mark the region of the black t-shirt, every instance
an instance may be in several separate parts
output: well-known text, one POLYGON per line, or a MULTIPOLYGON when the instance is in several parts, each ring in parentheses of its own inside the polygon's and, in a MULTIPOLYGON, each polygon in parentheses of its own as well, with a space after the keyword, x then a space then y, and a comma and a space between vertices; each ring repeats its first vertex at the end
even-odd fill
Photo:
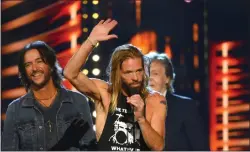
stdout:
POLYGON ((101 136, 98 142, 98 150, 113 151, 133 151, 148 150, 142 136, 138 123, 134 121, 134 115, 130 105, 126 102, 126 98, 124 95, 120 95, 118 99, 119 103, 118 101, 117 107, 114 113, 108 113, 107 119, 101 136))
POLYGON ((57 95, 52 104, 48 107, 43 106, 39 101, 35 102, 35 103, 39 110, 42 114, 44 119, 44 121, 46 144, 47 149, 49 149, 55 145, 58 141, 57 136, 56 114, 59 108, 61 103, 60 100, 61 100, 60 97, 61 93, 59 88, 58 91, 57 95))

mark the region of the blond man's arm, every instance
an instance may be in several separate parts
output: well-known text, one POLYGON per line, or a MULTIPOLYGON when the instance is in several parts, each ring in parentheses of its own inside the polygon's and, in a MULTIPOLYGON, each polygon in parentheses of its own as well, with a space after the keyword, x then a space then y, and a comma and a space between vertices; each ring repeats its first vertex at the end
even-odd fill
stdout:
POLYGON ((80 71, 82 66, 86 63, 86 61, 94 46, 96 44, 101 41, 105 41, 113 38, 117 38, 117 36, 113 34, 109 34, 109 33, 117 24, 118 23, 114 20, 108 19, 106 21, 102 20, 94 27, 89 36, 87 40, 82 44, 80 48, 73 56, 69 61, 65 67, 64 71, 64 75, 72 84, 76 89, 97 101, 103 100, 101 98, 101 94, 100 89, 105 88, 106 88, 107 84, 107 83, 101 80, 95 79, 90 79, 84 74, 80 71))
POLYGON ((152 114, 151 121, 147 121, 146 119, 140 119, 138 122, 141 129, 144 140, 147 145, 151 150, 158 151, 163 150, 165 143, 165 123, 167 106, 166 103, 166 99, 162 96, 157 93, 150 97, 149 98, 147 102, 153 102, 153 104, 149 103, 148 105, 152 106, 153 110, 152 114))

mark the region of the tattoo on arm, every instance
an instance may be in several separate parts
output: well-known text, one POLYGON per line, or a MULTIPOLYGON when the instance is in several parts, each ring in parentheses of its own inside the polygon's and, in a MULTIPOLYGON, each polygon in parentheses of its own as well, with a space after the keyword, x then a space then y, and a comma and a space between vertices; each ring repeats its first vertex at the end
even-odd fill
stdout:
POLYGON ((166 100, 163 100, 159 103, 166 105, 166 100))

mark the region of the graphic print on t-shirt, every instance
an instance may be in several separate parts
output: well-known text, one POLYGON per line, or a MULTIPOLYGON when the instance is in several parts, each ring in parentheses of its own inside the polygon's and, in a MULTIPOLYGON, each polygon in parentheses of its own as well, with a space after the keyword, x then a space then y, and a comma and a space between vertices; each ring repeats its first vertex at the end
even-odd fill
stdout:
MULTIPOLYGON (((114 134, 109 138, 109 142, 110 142, 118 146, 119 145, 123 147, 124 146, 129 147, 133 145, 137 145, 140 146, 140 132, 137 126, 133 121, 129 121, 129 116, 125 114, 127 114, 127 109, 120 108, 116 108, 115 116, 116 114, 116 119, 113 124, 114 132, 114 134)), ((132 114, 132 119, 131 118, 131 115, 130 118, 131 120, 134 120, 133 119, 134 116, 132 114)), ((118 148, 117 150, 121 148, 117 147, 118 148)), ((134 150, 136 150, 135 148, 134 150)))

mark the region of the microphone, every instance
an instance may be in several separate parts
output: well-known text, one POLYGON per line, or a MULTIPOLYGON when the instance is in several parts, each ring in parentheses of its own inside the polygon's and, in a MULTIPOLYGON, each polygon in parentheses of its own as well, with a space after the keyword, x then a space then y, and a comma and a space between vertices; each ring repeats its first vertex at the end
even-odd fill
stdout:
MULTIPOLYGON (((134 96, 132 95, 139 94, 140 96, 140 92, 138 88, 128 88, 128 93, 129 97, 134 96)), ((131 113, 134 114, 134 107, 135 106, 131 105, 131 113)))
POLYGON ((129 96, 132 96, 136 94, 140 94, 140 92, 138 88, 129 88, 128 90, 129 96))
MULTIPOLYGON (((135 106, 131 105, 131 112, 133 115, 133 120, 132 118, 133 122, 132 125, 133 123, 133 130, 134 144, 136 141, 135 136, 136 122, 134 115, 134 107, 135 106)), ((140 96, 140 92, 138 88, 128 88, 128 94, 130 97, 136 94, 139 94, 140 96)))
MULTIPOLYGON (((136 94, 140 94, 140 92, 138 88, 129 88, 128 90, 128 94, 130 97, 136 94)), ((131 108, 132 106, 132 112, 134 112, 134 107, 132 104, 131 108)))

